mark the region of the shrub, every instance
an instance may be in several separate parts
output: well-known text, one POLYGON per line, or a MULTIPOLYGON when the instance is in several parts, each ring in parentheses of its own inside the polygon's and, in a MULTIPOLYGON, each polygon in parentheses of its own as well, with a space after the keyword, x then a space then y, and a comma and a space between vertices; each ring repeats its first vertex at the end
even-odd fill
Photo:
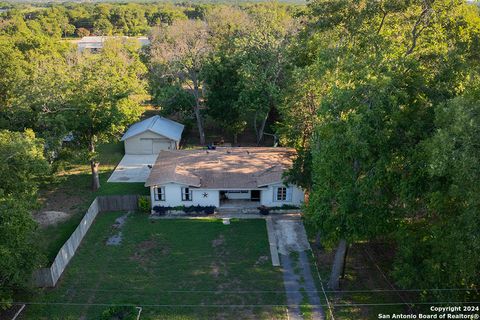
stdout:
POLYGON ((167 211, 172 210, 172 207, 166 206, 157 206, 153 207, 153 209, 156 215, 165 215, 167 211))
POLYGON ((270 208, 263 205, 259 207, 258 208, 258 209, 260 213, 260 214, 264 215, 268 215, 270 212, 270 208))
POLYGON ((131 306, 113 306, 103 311, 102 315, 101 320, 135 320, 136 318, 137 311, 135 307, 131 306))
POLYGON ((216 207, 214 206, 206 206, 204 210, 205 214, 209 215, 214 214, 216 207))
POLYGON ((277 206, 269 207, 270 210, 285 210, 300 209, 300 207, 293 205, 288 204, 284 204, 281 206, 277 206))
POLYGON ((298 206, 286 204, 284 204, 280 207, 285 210, 292 209, 300 209, 300 207, 298 206))
POLYGON ((185 206, 181 205, 183 206, 167 207, 159 206, 155 206, 153 209, 156 215, 164 215, 169 211, 182 211, 189 215, 203 215, 201 214, 209 215, 214 213, 216 208, 215 206, 202 206, 198 205, 194 206, 185 206))
POLYGON ((150 203, 150 199, 146 197, 139 197, 138 202, 138 208, 140 212, 143 212, 148 213, 150 210, 151 205, 150 203))
POLYGON ((81 28, 77 28, 75 32, 78 37, 85 37, 90 35, 90 31, 88 29, 80 27, 81 28))

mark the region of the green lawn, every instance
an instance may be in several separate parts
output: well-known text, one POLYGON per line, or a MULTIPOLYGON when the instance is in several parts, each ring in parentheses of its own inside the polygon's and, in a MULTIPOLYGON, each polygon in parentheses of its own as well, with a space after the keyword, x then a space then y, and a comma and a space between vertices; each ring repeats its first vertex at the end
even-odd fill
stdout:
POLYGON ((143 306, 142 319, 285 319, 285 307, 262 307, 250 305, 282 305, 286 303, 281 270, 271 265, 266 229, 264 220, 233 220, 231 225, 224 225, 218 220, 150 220, 144 214, 131 214, 122 229, 123 240, 120 246, 106 246, 106 239, 119 231, 111 227, 115 219, 124 213, 102 213, 97 218, 59 283, 55 289, 43 289, 34 297, 33 302, 66 303, 70 305, 29 305, 24 319, 78 319, 84 315, 87 319, 97 319, 108 304, 130 304, 143 306), (227 307, 218 305, 239 305, 236 307, 227 307))
POLYGON ((37 233, 37 242, 41 251, 45 257, 45 265, 49 265, 53 260, 62 246, 76 228, 91 203, 97 196, 108 195, 119 195, 132 194, 149 195, 149 189, 145 187, 143 183, 107 183, 107 181, 117 163, 120 161, 123 155, 123 145, 120 143, 113 143, 99 146, 100 175, 101 188, 96 192, 91 191, 91 175, 89 166, 81 163, 71 165, 64 171, 58 174, 53 181, 49 181, 42 188, 42 194, 46 203, 50 203, 48 210, 67 211, 71 213, 70 218, 57 224, 44 228, 40 228, 37 233))

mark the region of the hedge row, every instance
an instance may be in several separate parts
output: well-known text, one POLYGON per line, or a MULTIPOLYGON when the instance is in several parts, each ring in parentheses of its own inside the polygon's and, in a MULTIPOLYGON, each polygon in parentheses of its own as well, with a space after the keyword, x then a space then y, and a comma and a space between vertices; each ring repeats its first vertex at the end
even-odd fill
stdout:
POLYGON ((166 206, 154 206, 153 209, 154 213, 158 215, 164 215, 169 211, 182 211, 189 215, 198 214, 210 215, 214 213, 216 208, 215 206, 202 206, 199 205, 195 206, 178 206, 174 207, 166 206))

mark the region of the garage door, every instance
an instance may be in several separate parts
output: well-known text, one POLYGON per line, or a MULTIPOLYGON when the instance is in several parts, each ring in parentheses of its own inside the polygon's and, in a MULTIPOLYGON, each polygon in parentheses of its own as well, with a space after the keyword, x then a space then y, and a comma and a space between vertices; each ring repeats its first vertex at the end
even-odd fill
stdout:
POLYGON ((170 149, 170 141, 162 139, 153 139, 153 147, 152 152, 153 154, 157 154, 162 150, 166 150, 170 149))
POLYGON ((141 150, 140 154, 152 154, 152 139, 146 138, 141 138, 140 140, 140 144, 139 146, 141 150))

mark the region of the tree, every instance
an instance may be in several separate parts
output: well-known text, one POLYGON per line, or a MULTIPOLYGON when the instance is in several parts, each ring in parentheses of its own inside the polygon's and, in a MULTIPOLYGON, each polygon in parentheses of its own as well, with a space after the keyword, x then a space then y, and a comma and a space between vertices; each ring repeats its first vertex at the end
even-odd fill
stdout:
POLYGON ((480 245, 480 240, 477 235, 480 228, 480 188, 478 182, 480 178, 480 147, 478 143, 480 132, 480 81, 473 79, 464 94, 436 107, 436 127, 434 135, 425 141, 424 149, 428 159, 428 172, 432 179, 431 187, 426 196, 428 209, 422 216, 418 216, 412 223, 404 226, 398 236, 401 246, 396 260, 394 274, 400 284, 405 287, 436 287, 441 283, 442 287, 467 289, 472 291, 433 292, 434 295, 447 299, 466 300, 475 298, 474 292, 480 282, 480 255, 477 249, 480 245))
POLYGON ((284 83, 284 71, 287 64, 285 53, 291 33, 295 30, 295 23, 284 6, 278 5, 263 4, 247 7, 246 12, 220 6, 207 12, 206 18, 211 36, 210 41, 214 50, 203 73, 205 78, 206 86, 208 112, 216 120, 225 125, 234 136, 243 131, 249 121, 253 125, 257 144, 262 141, 267 121, 272 111, 278 109, 281 89, 284 83))
MULTIPOLYGON (((400 251, 404 248, 411 249, 436 228, 426 223, 415 224, 430 211, 429 198, 432 180, 425 166, 428 156, 423 147, 423 142, 429 139, 435 128, 434 107, 459 94, 467 83, 472 67, 478 64, 472 58, 478 50, 478 11, 464 4, 447 1, 424 2, 340 1, 320 1, 311 3, 309 9, 312 15, 307 28, 300 36, 304 51, 294 51, 293 63, 300 69, 315 76, 306 78, 305 84, 316 76, 318 80, 313 83, 317 117, 308 147, 311 155, 311 192, 306 212, 307 220, 321 232, 323 242, 328 248, 340 244, 338 251, 347 252, 344 245, 358 241, 369 241, 381 238, 396 241, 400 251), (413 227, 417 236, 406 239, 397 235, 413 227)), ((412 259, 402 259, 404 269, 419 274, 419 258, 429 250, 428 246, 412 259)), ((292 136, 296 142, 302 135, 295 132, 295 122, 288 123, 286 137, 292 136)), ((293 90, 308 98, 310 84, 293 90)), ((312 105, 302 102, 299 116, 307 115, 312 105)), ((331 286, 338 286, 338 272, 332 272, 331 286)), ((344 259, 338 258, 340 265, 334 266, 333 271, 341 270, 344 259)), ((398 284, 414 283, 400 278, 396 272, 398 284)), ((293 168, 301 171, 303 166, 299 165, 293 168)))
POLYGON ((182 20, 187 19, 186 15, 183 12, 179 7, 170 4, 166 4, 157 8, 153 8, 146 12, 146 15, 149 26, 153 27, 162 24, 166 24, 171 25, 174 21, 178 19, 182 20))
POLYGON ((6 62, 3 67, 5 77, 0 78, 0 128, 8 129, 14 131, 22 131, 26 128, 31 128, 45 141, 49 154, 60 146, 61 138, 68 132, 65 127, 66 121, 58 111, 61 107, 66 105, 67 97, 70 91, 69 87, 70 83, 67 63, 70 52, 69 45, 55 38, 47 37, 41 33, 37 33, 40 29, 30 30, 23 20, 16 20, 12 22, 12 29, 3 30, 9 35, 0 35, 0 55, 4 57, 6 62))
POLYGON ((62 37, 72 36, 75 30, 75 26, 70 23, 65 8, 55 6, 43 11, 42 11, 40 15, 36 18, 36 22, 40 24, 42 31, 51 36, 58 37, 62 37))
POLYGON ((246 36, 240 38, 237 43, 242 61, 240 69, 236 72, 241 76, 238 85, 240 89, 239 100, 239 105, 253 115, 253 124, 257 145, 262 141, 267 121, 272 110, 277 109, 280 101, 281 92, 284 82, 284 72, 287 62, 285 53, 290 37, 296 30, 295 20, 289 14, 284 6, 276 4, 256 5, 249 8, 249 12, 252 17, 253 24, 246 36))
POLYGON ((241 91, 239 85, 241 78, 238 72, 242 65, 241 52, 243 48, 238 48, 237 43, 238 39, 245 36, 250 28, 251 20, 246 12, 227 6, 219 6, 213 8, 207 12, 206 19, 210 35, 209 42, 213 48, 202 73, 205 81, 206 103, 208 115, 224 128, 229 133, 233 135, 233 143, 237 145, 237 137, 245 128, 250 117, 246 108, 239 104, 239 99, 241 91))
POLYGON ((75 32, 76 35, 81 38, 86 37, 90 35, 90 31, 88 29, 80 27, 81 28, 77 28, 75 32))
POLYGON ((160 26, 154 29, 152 33, 152 40, 149 55, 149 67, 156 80, 185 89, 194 99, 193 109, 195 114, 196 122, 199 133, 199 139, 201 144, 205 144, 205 136, 201 111, 203 100, 202 82, 201 73, 209 48, 207 40, 207 32, 206 25, 203 21, 197 20, 175 20, 172 25, 160 26))
POLYGON ((74 136, 89 153, 92 176, 92 190, 100 188, 99 173, 99 164, 96 153, 96 145, 101 142, 107 142, 116 137, 130 124, 138 119, 142 111, 140 104, 145 92, 143 77, 145 66, 139 61, 138 48, 133 45, 124 46, 119 42, 107 41, 101 52, 97 54, 86 53, 80 56, 72 71, 74 75, 74 85, 69 107, 64 109, 64 113, 70 116, 74 125, 72 129, 74 136))
POLYGON ((96 35, 104 36, 111 35, 113 31, 113 26, 108 19, 104 18, 99 18, 101 19, 96 20, 93 25, 93 33, 96 35))
POLYGON ((0 79, 0 128, 5 128, 10 125, 9 116, 12 110, 12 106, 16 104, 15 102, 17 99, 20 89, 24 83, 26 76, 27 78, 26 71, 27 67, 22 55, 21 51, 15 48, 11 40, 6 37, 0 37, 0 66, 3 75, 0 79))
POLYGON ((29 212, 36 206, 36 196, 39 178, 48 173, 48 167, 43 155, 43 142, 35 137, 34 133, 30 130, 21 133, 4 130, 0 130, 0 179, 2 183, 0 187, 0 232, 2 236, 0 240, 0 301, 3 309, 12 301, 13 294, 18 290, 28 286, 33 269, 38 266, 39 256, 32 238, 36 226, 29 212))

